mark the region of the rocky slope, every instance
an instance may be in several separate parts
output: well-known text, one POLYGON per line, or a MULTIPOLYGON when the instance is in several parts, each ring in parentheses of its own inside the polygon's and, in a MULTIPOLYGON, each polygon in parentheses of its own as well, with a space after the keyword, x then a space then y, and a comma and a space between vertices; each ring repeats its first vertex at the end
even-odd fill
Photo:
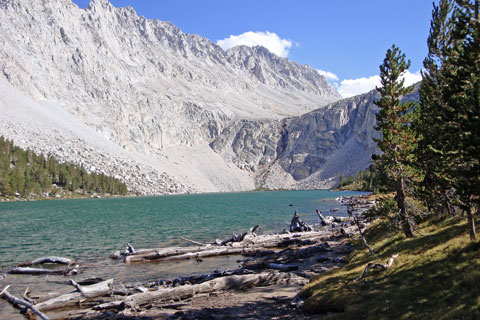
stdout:
POLYGON ((263 47, 237 47, 225 51, 207 39, 184 33, 170 23, 139 17, 132 8, 115 8, 106 0, 92 0, 87 9, 81 9, 69 0, 0 0, 0 134, 12 139, 18 144, 46 154, 50 153, 61 160, 78 162, 93 171, 100 171, 122 178, 132 190, 145 194, 250 190, 257 186, 298 188, 328 187, 339 173, 347 174, 367 165, 373 148, 371 140, 375 110, 372 106, 373 93, 325 106, 341 97, 315 69, 276 56, 263 47))
POLYGON ((300 116, 282 120, 258 121, 244 121, 240 123, 236 123, 224 130, 220 136, 212 142, 212 148, 217 152, 223 154, 226 159, 231 159, 238 166, 256 173, 256 187, 305 189, 312 188, 328 188, 334 185, 339 174, 349 175, 367 167, 370 163, 370 156, 376 148, 372 138, 377 134, 373 128, 375 123, 375 114, 378 109, 373 102, 379 98, 375 90, 369 93, 346 99, 300 116))

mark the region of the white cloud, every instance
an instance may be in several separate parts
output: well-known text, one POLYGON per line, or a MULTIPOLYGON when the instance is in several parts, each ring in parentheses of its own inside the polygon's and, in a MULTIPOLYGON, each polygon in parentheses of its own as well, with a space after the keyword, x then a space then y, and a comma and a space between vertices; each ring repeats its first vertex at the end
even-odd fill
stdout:
POLYGON ((264 32, 255 32, 249 31, 242 34, 236 36, 232 35, 229 37, 222 40, 218 40, 217 44, 225 50, 240 45, 244 45, 252 47, 257 45, 262 46, 266 48, 270 51, 281 57, 287 58, 289 50, 292 46, 292 41, 288 39, 284 39, 280 38, 277 34, 268 31, 264 32))
POLYGON ((338 88, 338 92, 345 98, 354 96, 363 93, 367 92, 371 90, 380 85, 380 77, 377 75, 366 78, 350 79, 346 79, 342 80, 338 88))
MULTIPOLYGON (((381 85, 380 80, 380 76, 377 75, 366 78, 350 79, 343 79, 338 87, 338 92, 345 98, 354 96, 363 93, 365 93, 376 88, 376 87, 381 85)), ((421 75, 419 71, 412 73, 407 70, 403 77, 405 80, 405 85, 407 86, 415 83, 422 80, 421 75)))
POLYGON ((331 72, 318 69, 317 68, 317 72, 321 75, 326 77, 328 79, 326 80, 338 81, 339 79, 337 75, 331 72))

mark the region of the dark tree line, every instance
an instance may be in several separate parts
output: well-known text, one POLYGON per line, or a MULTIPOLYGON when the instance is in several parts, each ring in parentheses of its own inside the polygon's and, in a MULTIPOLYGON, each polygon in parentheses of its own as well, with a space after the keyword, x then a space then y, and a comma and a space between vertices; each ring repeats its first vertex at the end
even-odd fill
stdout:
POLYGON ((16 195, 20 195, 25 197, 31 195, 39 195, 47 193, 53 195, 61 189, 77 193, 106 193, 120 195, 125 195, 127 191, 126 185, 118 179, 101 174, 93 173, 88 173, 84 168, 68 163, 61 163, 50 157, 46 157, 36 154, 30 150, 25 150, 14 145, 14 143, 0 136, 0 196, 9 197, 16 195))
POLYGON ((402 76, 411 64, 396 46, 388 50, 384 61, 380 68, 382 86, 377 89, 383 97, 376 104, 381 108, 377 116, 378 124, 376 128, 382 132, 382 138, 376 141, 381 152, 373 158, 378 169, 384 172, 391 184, 395 186, 397 214, 406 237, 413 236, 412 206, 408 202, 408 197, 414 197, 424 205, 429 212, 441 216, 465 213, 468 220, 470 239, 476 239, 475 218, 478 214, 480 198, 480 35, 479 0, 441 0, 438 5, 434 4, 428 46, 429 51, 424 63, 423 80, 420 86, 420 103, 403 103, 400 98, 412 91, 413 87, 404 87, 402 76))
POLYGON ((359 171, 353 175, 346 177, 343 175, 339 175, 339 189, 343 189, 347 188, 351 186, 356 190, 366 191, 370 191, 376 194, 380 192, 388 192, 393 190, 388 184, 388 180, 383 171, 378 170, 373 163, 371 166, 364 170, 359 171))

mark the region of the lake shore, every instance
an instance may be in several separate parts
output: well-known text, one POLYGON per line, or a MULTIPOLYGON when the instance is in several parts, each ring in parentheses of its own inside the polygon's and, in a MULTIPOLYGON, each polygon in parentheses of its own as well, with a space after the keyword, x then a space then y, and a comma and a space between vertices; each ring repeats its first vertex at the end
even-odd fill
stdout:
MULTIPOLYGON (((298 270, 280 273, 288 276, 279 282, 266 286, 255 287, 239 290, 223 290, 207 293, 196 294, 189 298, 180 300, 176 299, 169 302, 169 307, 161 303, 130 309, 98 312, 91 310, 76 310, 60 316, 70 319, 96 319, 104 317, 111 319, 132 319, 137 316, 143 319, 188 319, 211 318, 215 319, 247 317, 259 319, 285 318, 292 319, 310 319, 311 316, 303 314, 292 301, 304 284, 308 283, 309 279, 332 268, 337 268, 343 265, 351 249, 349 238, 355 235, 355 227, 350 225, 348 221, 340 221, 335 225, 322 227, 308 245, 302 244, 292 244, 286 248, 273 251, 281 252, 286 250, 292 252, 300 252, 328 244, 328 250, 317 252, 311 255, 300 255, 291 260, 288 264, 298 264, 298 270)), ((358 199, 364 204, 362 210, 366 210, 365 197, 345 199, 346 202, 358 199)), ((278 275, 280 272, 263 268, 254 272, 273 272, 278 275)), ((298 237, 296 233, 292 233, 289 238, 294 239, 298 237)), ((122 286, 135 285, 122 282, 122 286)), ((159 288, 148 288, 148 291, 154 291, 159 288)))

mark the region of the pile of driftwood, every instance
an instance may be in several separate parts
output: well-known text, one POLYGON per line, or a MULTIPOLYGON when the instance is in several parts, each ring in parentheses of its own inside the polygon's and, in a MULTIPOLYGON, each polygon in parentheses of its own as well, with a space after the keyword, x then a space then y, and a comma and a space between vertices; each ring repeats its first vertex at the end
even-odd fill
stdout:
MULTIPOLYGON (((130 286, 121 284, 114 285, 114 279, 85 279, 79 282, 70 279, 69 283, 74 289, 64 293, 44 296, 31 296, 27 290, 20 298, 10 294, 7 287, 2 290, 0 296, 22 311, 24 315, 35 314, 42 319, 49 319, 44 313, 54 310, 76 309, 69 311, 67 318, 92 315, 108 311, 127 315, 132 314, 142 308, 178 308, 185 304, 185 300, 202 293, 209 293, 226 290, 236 290, 254 286, 265 286, 287 282, 304 283, 308 280, 298 271, 301 260, 332 251, 328 242, 338 236, 354 233, 356 226, 349 217, 337 218, 324 217, 318 212, 321 224, 331 226, 329 230, 314 231, 312 227, 302 222, 296 211, 289 229, 296 231, 270 235, 256 235, 257 225, 246 232, 208 244, 184 238, 187 242, 192 242, 196 246, 146 249, 136 249, 128 243, 124 252, 116 252, 110 257, 123 259, 124 263, 137 263, 170 261, 186 259, 196 259, 200 262, 202 258, 233 254, 246 256, 242 262, 242 268, 180 278, 152 280, 143 284, 130 286)), ((70 276, 78 272, 79 265, 70 259, 59 257, 46 257, 19 265, 9 272, 19 274, 56 274, 70 276), (67 267, 43 268, 27 267, 44 264, 67 267)))

